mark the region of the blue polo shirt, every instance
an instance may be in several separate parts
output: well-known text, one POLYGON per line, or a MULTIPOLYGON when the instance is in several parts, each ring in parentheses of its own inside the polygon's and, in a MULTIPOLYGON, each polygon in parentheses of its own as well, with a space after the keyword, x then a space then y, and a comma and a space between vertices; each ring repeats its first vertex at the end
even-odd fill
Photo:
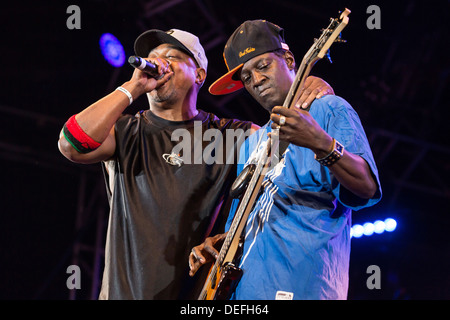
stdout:
MULTIPOLYGON (((311 106, 310 114, 327 133, 343 144, 347 151, 360 156, 367 162, 378 185, 377 191, 372 199, 361 199, 344 189, 327 168, 320 165, 314 158, 314 153, 309 149, 290 144, 284 156, 278 163, 265 177, 263 192, 249 216, 245 230, 244 249, 240 264, 244 272, 231 299, 262 299, 266 300, 281 299, 347 299, 350 246, 351 212, 374 205, 380 200, 382 194, 376 165, 365 133, 357 114, 347 101, 337 96, 328 95, 315 100, 311 106)), ((261 135, 263 141, 267 140, 267 134, 271 129, 269 122, 245 141, 240 150, 239 173, 250 162, 261 135)), ((238 206, 235 200, 227 222, 227 231, 238 206)))

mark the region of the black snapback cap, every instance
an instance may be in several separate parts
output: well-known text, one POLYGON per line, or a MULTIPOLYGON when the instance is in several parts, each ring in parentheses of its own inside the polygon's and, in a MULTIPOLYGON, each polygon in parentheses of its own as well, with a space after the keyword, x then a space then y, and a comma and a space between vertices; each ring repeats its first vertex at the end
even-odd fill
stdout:
POLYGON ((290 50, 284 39, 284 29, 266 20, 247 20, 237 28, 228 40, 225 46, 223 55, 225 63, 228 69, 227 73, 213 83, 209 88, 209 92, 214 95, 221 95, 231 93, 243 88, 243 84, 237 74, 241 70, 244 63, 259 55, 279 49, 290 50))

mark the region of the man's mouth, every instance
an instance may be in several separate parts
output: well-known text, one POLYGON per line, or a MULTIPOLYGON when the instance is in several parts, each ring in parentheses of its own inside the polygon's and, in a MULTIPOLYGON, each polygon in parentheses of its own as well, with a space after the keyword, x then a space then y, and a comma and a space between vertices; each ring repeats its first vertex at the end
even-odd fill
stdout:
POLYGON ((265 87, 267 88, 264 88, 258 92, 259 96, 263 97, 269 93, 270 89, 270 87, 265 87))
POLYGON ((167 84, 171 81, 172 77, 171 76, 168 80, 161 85, 154 89, 157 89, 158 91, 158 89, 166 87, 167 84))

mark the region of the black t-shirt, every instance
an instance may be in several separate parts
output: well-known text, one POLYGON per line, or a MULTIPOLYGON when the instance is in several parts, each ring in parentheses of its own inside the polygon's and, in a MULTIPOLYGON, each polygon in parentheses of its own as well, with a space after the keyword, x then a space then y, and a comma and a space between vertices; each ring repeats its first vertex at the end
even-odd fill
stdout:
POLYGON ((200 110, 196 117, 188 121, 173 122, 160 118, 148 110, 139 113, 135 116, 123 115, 115 124, 116 152, 113 160, 105 162, 110 209, 105 255, 105 264, 100 299, 196 299, 192 294, 193 282, 188 275, 188 257, 192 247, 201 243, 213 226, 219 214, 228 214, 220 211, 221 205, 227 203, 228 189, 236 176, 236 154, 252 123, 229 119, 220 119, 214 115, 200 110))

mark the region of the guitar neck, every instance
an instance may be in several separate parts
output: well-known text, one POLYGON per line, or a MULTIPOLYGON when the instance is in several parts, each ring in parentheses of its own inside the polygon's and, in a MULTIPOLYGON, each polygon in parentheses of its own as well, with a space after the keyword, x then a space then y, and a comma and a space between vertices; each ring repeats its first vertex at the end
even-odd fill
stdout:
POLYGON ((241 200, 233 220, 216 261, 216 265, 220 266, 225 262, 229 262, 232 257, 234 256, 235 250, 230 250, 230 247, 236 246, 246 220, 245 214, 248 214, 254 201, 260 186, 265 175, 264 167, 267 157, 262 157, 264 158, 259 160, 255 171, 241 200))
POLYGON ((215 278, 221 269, 225 264, 234 260, 238 247, 241 235, 243 231, 248 217, 258 196, 261 185, 268 170, 272 153, 272 149, 271 140, 269 139, 266 144, 266 148, 259 159, 256 167, 247 187, 246 191, 240 201, 239 205, 227 234, 215 262, 211 269, 201 293, 200 292, 199 300, 203 300, 207 297, 208 289, 212 283, 217 282, 215 278))
MULTIPOLYGON (((288 108, 293 107, 300 97, 301 88, 303 87, 305 80, 308 76, 313 66, 318 59, 314 60, 309 60, 308 56, 309 57, 314 48, 312 47, 304 57, 300 66, 298 69, 296 76, 292 84, 283 104, 283 107, 288 108)), ((280 141, 279 148, 279 157, 283 154, 289 145, 289 142, 285 141, 280 141)))
POLYGON ((318 59, 311 60, 308 58, 311 54, 314 48, 312 47, 304 57, 298 69, 296 76, 284 101, 283 106, 287 108, 291 108, 297 102, 300 97, 301 89, 303 86, 306 78, 308 77, 311 70, 314 65, 318 60, 318 59))

